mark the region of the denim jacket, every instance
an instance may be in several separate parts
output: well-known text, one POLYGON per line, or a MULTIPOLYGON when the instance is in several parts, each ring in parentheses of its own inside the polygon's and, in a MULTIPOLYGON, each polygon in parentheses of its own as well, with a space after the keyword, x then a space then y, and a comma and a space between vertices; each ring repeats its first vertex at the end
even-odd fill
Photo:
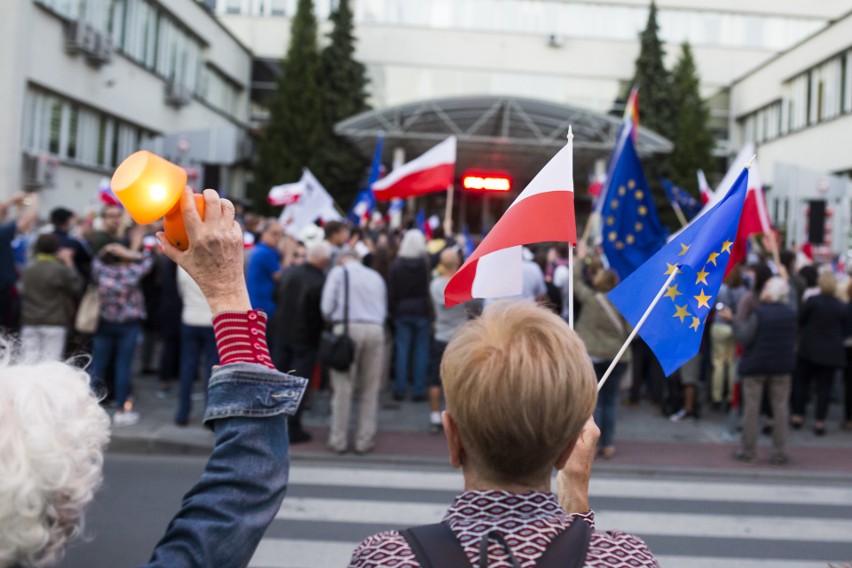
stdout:
POLYGON ((289 475, 289 447, 286 416, 295 413, 307 384, 307 379, 286 375, 258 364, 237 363, 216 367, 210 381, 208 401, 204 422, 215 431, 215 446, 200 480, 184 497, 181 509, 172 520, 145 568, 183 568, 196 567, 223 568, 247 566, 265 531, 279 510, 285 494, 289 475))

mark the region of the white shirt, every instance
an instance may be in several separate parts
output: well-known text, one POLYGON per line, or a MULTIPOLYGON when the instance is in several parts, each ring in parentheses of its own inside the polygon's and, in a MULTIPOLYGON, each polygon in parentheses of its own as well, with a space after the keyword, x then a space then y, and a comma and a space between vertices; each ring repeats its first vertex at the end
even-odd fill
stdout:
POLYGON ((182 318, 182 323, 189 326, 204 327, 212 327, 212 313, 206 298, 196 283, 188 273, 180 267, 178 267, 177 277, 178 291, 183 303, 182 318))
POLYGON ((321 301, 321 310, 325 319, 332 322, 342 322, 344 318, 344 268, 348 274, 349 288, 348 313, 350 322, 363 323, 372 323, 383 325, 387 316, 387 291, 385 283, 379 273, 354 260, 349 260, 343 265, 333 267, 328 274, 323 289, 321 301))

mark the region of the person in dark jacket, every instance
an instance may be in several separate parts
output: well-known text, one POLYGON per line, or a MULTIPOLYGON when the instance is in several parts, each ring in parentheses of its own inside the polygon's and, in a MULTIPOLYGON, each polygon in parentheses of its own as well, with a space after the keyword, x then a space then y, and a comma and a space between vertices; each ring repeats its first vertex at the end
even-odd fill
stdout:
POLYGON ((413 384, 413 400, 421 401, 426 399, 425 380, 429 359, 431 328, 431 301, 429 292, 430 276, 430 267, 427 251, 425 237, 421 231, 413 229, 406 232, 401 243, 398 257, 392 264, 388 279, 388 301, 389 315, 394 326, 395 342, 395 382, 393 396, 395 400, 403 400, 408 390, 409 378, 413 384))
MULTIPOLYGON (((275 365, 279 370, 302 377, 311 378, 316 363, 318 348, 323 327, 323 320, 320 306, 325 277, 325 271, 330 261, 331 249, 327 241, 317 241, 308 248, 306 262, 285 269, 278 284, 276 294, 276 325, 280 332, 280 346, 276 353, 275 365)), ((301 422, 302 404, 296 413, 289 417, 289 438, 291 443, 300 443, 310 441, 311 435, 303 429, 301 422)))
MULTIPOLYGON (((765 283, 759 297, 760 303, 746 315, 744 310, 733 319, 735 336, 744 348, 739 365, 739 372, 742 377, 744 408, 743 421, 742 448, 734 454, 735 459, 747 463, 754 463, 756 459, 756 448, 761 400, 764 388, 769 389, 775 425, 773 429, 773 451, 769 462, 778 466, 787 463, 788 458, 784 451, 791 380, 791 375, 795 366, 796 315, 789 305, 790 288, 786 281, 779 277, 773 277, 765 283)), ((724 317, 730 319, 732 315, 729 308, 724 308, 724 317)))
POLYGON ((844 346, 846 315, 845 305, 835 296, 837 285, 836 278, 831 271, 819 273, 817 282, 819 293, 810 297, 803 303, 799 318, 800 331, 798 365, 799 367, 793 387, 791 426, 798 429, 803 425, 806 406, 810 398, 812 378, 816 384, 817 400, 815 415, 814 434, 823 436, 826 431, 825 421, 828 411, 832 384, 837 371, 846 365, 844 346))
POLYGON ((54 233, 40 235, 35 244, 35 256, 32 263, 22 273, 22 346, 25 360, 29 362, 58 361, 62 359, 68 327, 72 320, 75 298, 83 288, 83 277, 74 269, 72 249, 60 249, 60 239, 54 233))

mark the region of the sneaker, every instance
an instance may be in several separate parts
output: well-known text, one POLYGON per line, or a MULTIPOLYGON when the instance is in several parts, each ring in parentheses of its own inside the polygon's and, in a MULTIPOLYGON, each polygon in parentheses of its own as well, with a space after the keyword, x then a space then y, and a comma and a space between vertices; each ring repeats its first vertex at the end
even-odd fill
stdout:
POLYGON ((140 418, 140 413, 130 410, 126 411, 117 411, 113 416, 113 424, 115 427, 128 426, 139 422, 140 418))
POLYGON ((741 450, 737 450, 732 456, 735 460, 748 465, 752 465, 756 463, 756 459, 754 455, 748 454, 741 450))
POLYGON ((697 417, 694 412, 689 412, 683 409, 674 414, 669 417, 672 422, 679 422, 688 419, 696 419, 697 417))
POLYGON ((443 428, 440 412, 431 412, 430 415, 430 432, 433 434, 437 434, 441 432, 443 428))
POLYGON ((788 456, 782 453, 777 453, 772 455, 769 461, 771 465, 780 466, 786 465, 789 461, 788 456))

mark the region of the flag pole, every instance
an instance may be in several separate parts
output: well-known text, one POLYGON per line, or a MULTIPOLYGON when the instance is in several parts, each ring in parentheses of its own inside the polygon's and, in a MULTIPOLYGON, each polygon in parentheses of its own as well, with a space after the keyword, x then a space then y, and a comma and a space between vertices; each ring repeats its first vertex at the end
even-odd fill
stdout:
POLYGON ((682 210, 679 204, 675 201, 670 201, 670 205, 671 204, 678 218, 682 225, 682 227, 686 227, 688 223, 682 210))
MULTIPOLYGON (((573 247, 571 243, 568 243, 568 268, 569 272, 568 279, 568 321, 570 329, 574 330, 574 284, 573 280, 574 276, 574 262, 573 247)), ((572 144, 572 171, 573 169, 573 134, 572 125, 569 124, 569 129, 567 137, 570 144, 572 144)), ((569 174, 572 178, 572 188, 573 186, 573 171, 569 172, 569 174)))
POLYGON ((453 223, 452 215, 454 191, 454 184, 451 183, 447 188, 446 208, 445 211, 444 225, 445 239, 451 239, 453 223))
POLYGON ((662 297, 666 289, 679 272, 679 267, 671 273, 645 312, 635 326, 625 342, 620 349, 601 379, 598 383, 597 390, 599 392, 613 371, 616 365, 654 308, 662 297))

